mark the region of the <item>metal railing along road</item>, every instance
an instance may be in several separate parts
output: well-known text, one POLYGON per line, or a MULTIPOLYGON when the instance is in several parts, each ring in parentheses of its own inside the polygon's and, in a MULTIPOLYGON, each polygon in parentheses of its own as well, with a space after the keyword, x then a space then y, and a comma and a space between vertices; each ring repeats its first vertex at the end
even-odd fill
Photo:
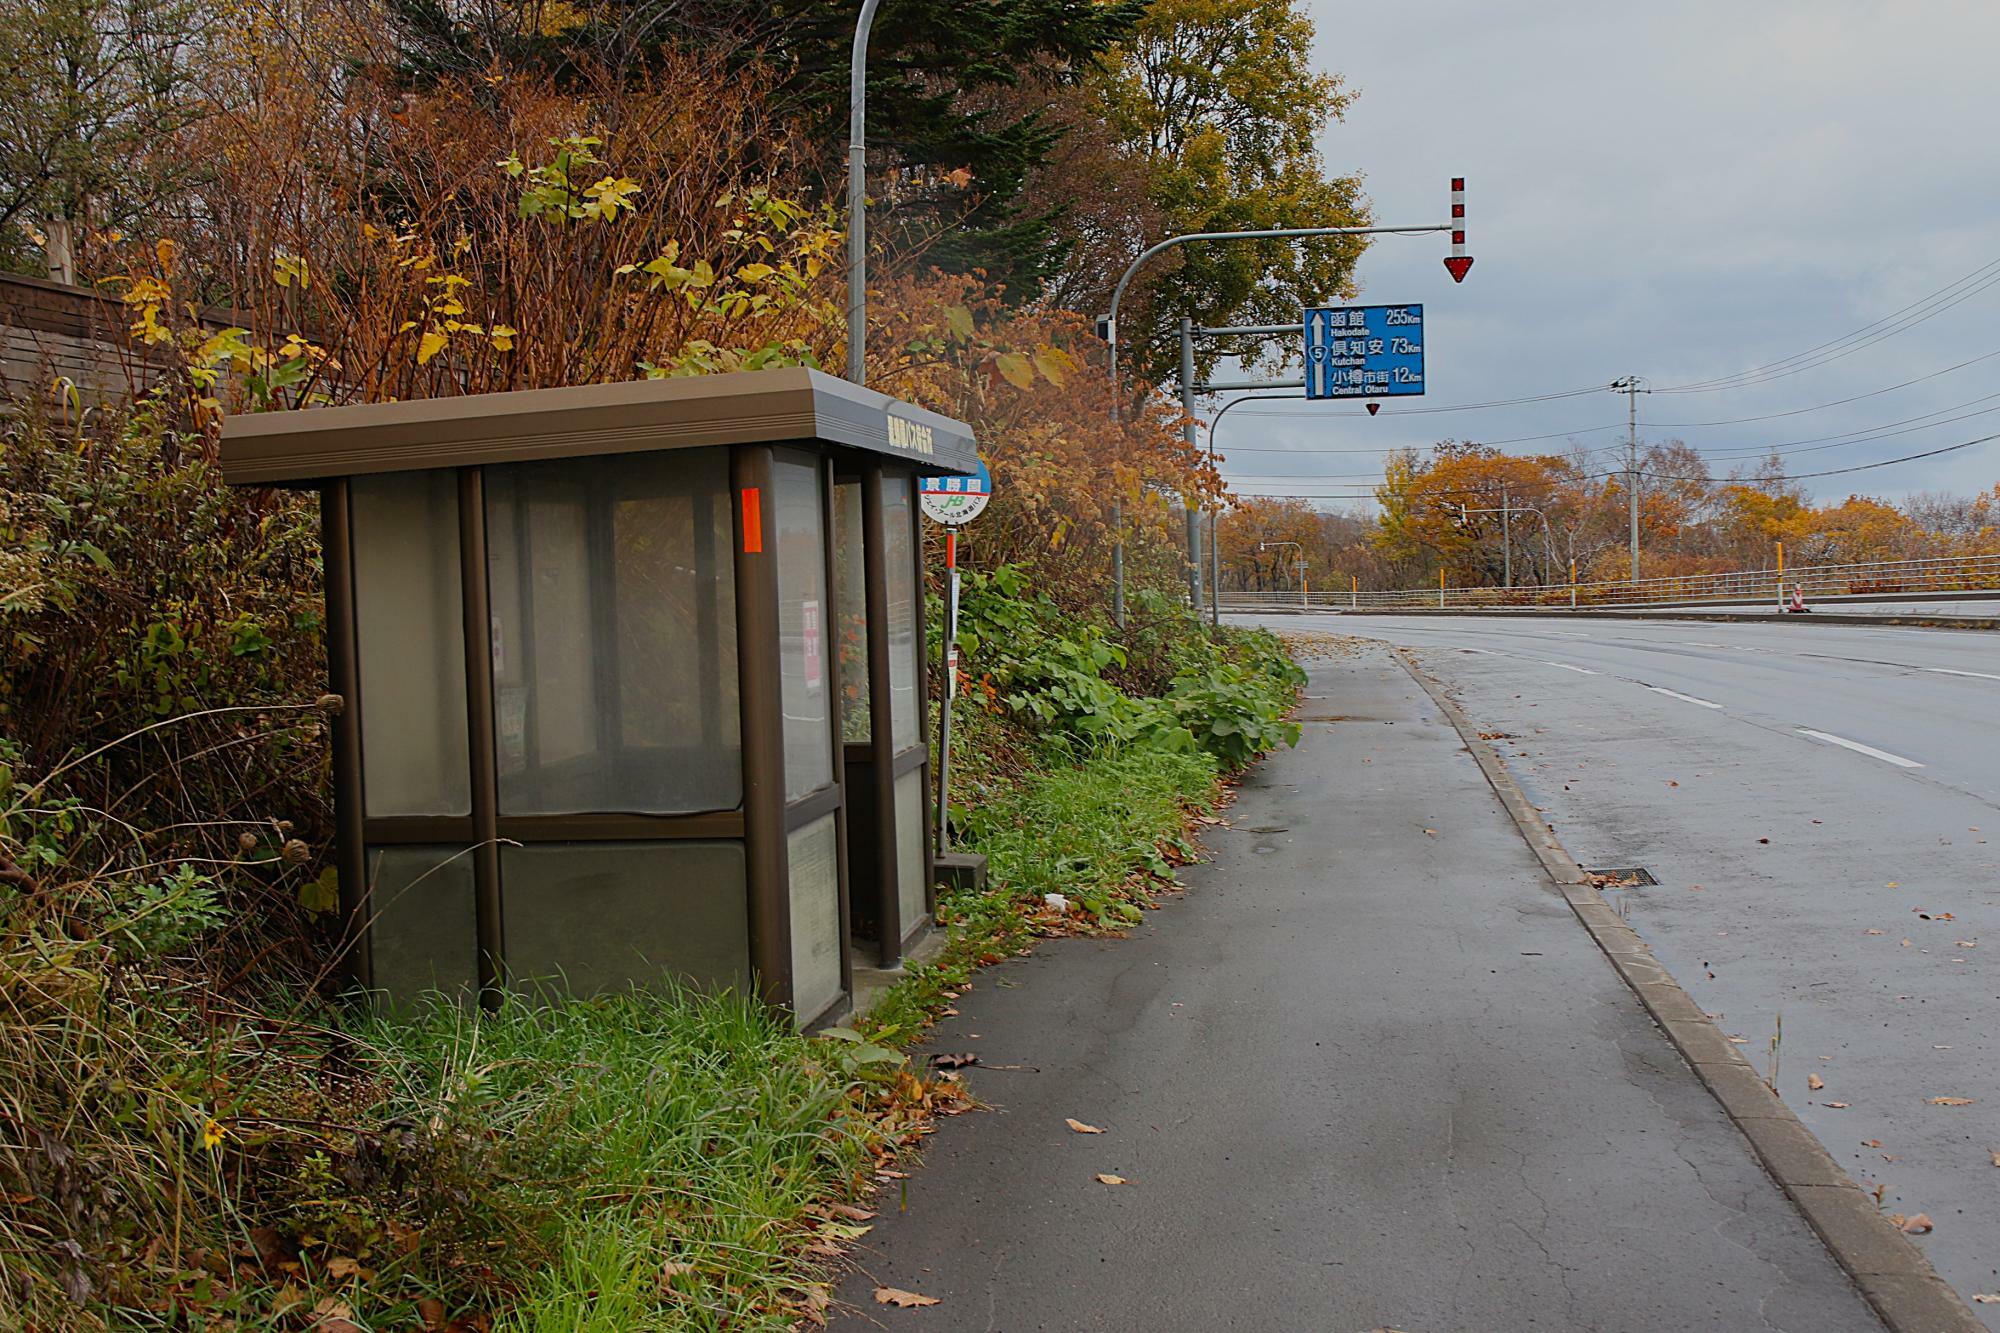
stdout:
POLYGON ((1671 576, 1605 582, 1514 587, 1437 587, 1390 590, 1236 591, 1221 594, 1224 608, 1431 609, 1510 607, 1559 609, 1774 604, 1796 586, 1808 603, 1815 599, 1881 600, 1947 598, 1988 593, 2000 598, 2000 554, 1911 560, 1794 567, 1671 576))

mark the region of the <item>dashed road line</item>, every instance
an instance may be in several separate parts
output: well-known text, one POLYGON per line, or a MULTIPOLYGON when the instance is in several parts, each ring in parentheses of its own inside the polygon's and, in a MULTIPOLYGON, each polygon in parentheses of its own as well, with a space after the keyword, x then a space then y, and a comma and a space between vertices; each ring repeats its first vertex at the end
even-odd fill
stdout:
POLYGON ((1865 744, 1811 728, 1798 727, 1797 731, 1801 734, 1866 755, 1905 769, 1915 769, 1925 767, 1923 763, 1890 753, 1865 744))
POLYGON ((1929 667, 1920 669, 1929 673, 1992 680, 2000 680, 2000 674, 1954 669, 1929 667))
POLYGON ((1657 693, 1706 708, 1719 710, 1723 708, 1722 704, 1693 696, 1663 687, 1648 684, 1644 687, 1657 693))
POLYGON ((1595 675, 1600 674, 1595 671, 1565 663, 1544 660, 1542 664, 1556 667, 1587 675, 1595 675))

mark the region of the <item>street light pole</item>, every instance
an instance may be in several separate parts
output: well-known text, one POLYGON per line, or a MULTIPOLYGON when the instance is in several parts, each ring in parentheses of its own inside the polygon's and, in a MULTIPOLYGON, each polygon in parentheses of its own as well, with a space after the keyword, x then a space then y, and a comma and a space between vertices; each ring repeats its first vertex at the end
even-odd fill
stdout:
MULTIPOLYGON (((1195 368, 1191 319, 1183 314, 1179 322, 1180 352, 1180 384, 1184 419, 1184 439, 1191 452, 1197 447, 1197 424, 1195 416, 1195 368)), ((1192 494, 1185 497, 1188 580, 1191 607, 1198 617, 1202 606, 1202 585, 1203 579, 1199 511, 1196 497, 1192 494)))
POLYGON ((866 127, 865 120, 867 51, 870 36, 879 0, 863 0, 853 39, 850 66, 850 127, 848 156, 847 209, 848 231, 847 351, 846 379, 857 384, 865 383, 866 307, 866 127))
POLYGON ((1261 551, 1272 546, 1293 548, 1298 553, 1295 566, 1299 574, 1302 592, 1302 608, 1309 609, 1309 596, 1305 591, 1305 572, 1307 568, 1307 561, 1303 553, 1303 548, 1300 543, 1291 541, 1280 541, 1270 542, 1260 541, 1257 548, 1261 551))
MULTIPOLYGON (((1209 593, 1211 626, 1219 626, 1219 601, 1221 577, 1219 525, 1223 499, 1218 495, 1212 513, 1209 529, 1210 578, 1209 593)), ((1217 469, 1216 432, 1222 418, 1227 412, 1240 403, 1268 398, 1303 397, 1303 390, 1258 394, 1244 394, 1223 404, 1208 421, 1208 458, 1212 471, 1217 469)))

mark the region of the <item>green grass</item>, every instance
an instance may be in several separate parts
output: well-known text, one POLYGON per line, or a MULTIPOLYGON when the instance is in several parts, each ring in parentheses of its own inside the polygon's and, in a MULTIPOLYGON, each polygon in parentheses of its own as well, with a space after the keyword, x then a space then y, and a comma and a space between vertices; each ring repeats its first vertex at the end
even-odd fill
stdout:
MULTIPOLYGON (((105 1224, 85 1240, 102 1276, 85 1305, 70 1304, 46 1243, 66 1196, 0 1193, 0 1262, 28 1261, 25 1308, 0 1291, 0 1325, 14 1317, 39 1330, 304 1328, 329 1309, 362 1330, 407 1330, 487 1314, 496 1333, 790 1328, 828 1274, 828 1243, 858 1238, 858 1228, 827 1208, 865 1189, 877 1152, 908 1136, 913 1085, 905 1071, 855 1042, 809 1039, 747 999, 655 990, 554 1006, 517 1001, 495 1016, 443 1005, 380 1021, 313 1000, 268 996, 263 1010, 206 1007, 200 987, 133 969, 110 991, 93 982, 110 963, 74 961, 28 942, 0 956, 9 1021, 0 1021, 0 1121, 57 1125, 82 1180, 105 1181, 105 1224)), ((1087 908, 1086 928, 1126 926, 1176 854, 1188 811, 1215 799, 1216 761, 1202 754, 1048 746, 1015 750, 1007 776, 986 782, 972 832, 991 862, 991 888, 944 905, 953 936, 940 963, 914 969, 863 1027, 873 1041, 900 1046, 919 1038, 950 988, 1027 944, 1042 894, 1058 890, 1087 908)), ((36 1191, 17 1162, 0 1152, 0 1184, 36 1191)))
POLYGON ((916 969, 886 995, 864 1026, 876 1040, 903 1042, 920 1032, 944 1002, 943 992, 970 979, 979 967, 1016 952, 1032 938, 1025 913, 1049 892, 1060 892, 1092 914, 1099 929, 1115 929, 1140 919, 1147 876, 1172 876, 1172 866, 1162 850, 1191 854, 1182 837, 1188 811, 1213 806, 1219 792, 1216 760, 1203 753, 1167 753, 1137 747, 1071 756, 1058 748, 1040 755, 1039 762, 1016 780, 987 789, 969 827, 969 848, 989 857, 989 888, 950 896, 940 904, 940 918, 951 925, 951 941, 938 961, 916 969))
POLYGON ((739 998, 633 994, 557 1006, 519 1006, 483 1019, 439 1007, 417 1024, 379 1025, 369 1039, 401 1065, 405 1086, 379 1110, 389 1118, 439 1117, 456 1132, 494 1145, 478 1186, 516 1283, 496 1329, 508 1333, 791 1327, 791 1304, 818 1274, 795 1254, 812 1231, 803 1214, 816 1201, 847 1196, 867 1159, 872 1132, 853 1091, 857 1075, 829 1045, 792 1034, 784 1021, 739 998))

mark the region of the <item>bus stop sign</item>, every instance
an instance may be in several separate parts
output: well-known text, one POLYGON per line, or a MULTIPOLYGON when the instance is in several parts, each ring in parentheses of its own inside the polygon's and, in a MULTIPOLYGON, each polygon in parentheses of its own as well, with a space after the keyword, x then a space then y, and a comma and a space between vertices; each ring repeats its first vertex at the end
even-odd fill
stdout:
POLYGON ((992 478, 986 465, 981 461, 975 476, 932 476, 921 479, 920 504, 925 515, 942 524, 954 527, 969 522, 983 512, 990 500, 992 492, 992 478))

